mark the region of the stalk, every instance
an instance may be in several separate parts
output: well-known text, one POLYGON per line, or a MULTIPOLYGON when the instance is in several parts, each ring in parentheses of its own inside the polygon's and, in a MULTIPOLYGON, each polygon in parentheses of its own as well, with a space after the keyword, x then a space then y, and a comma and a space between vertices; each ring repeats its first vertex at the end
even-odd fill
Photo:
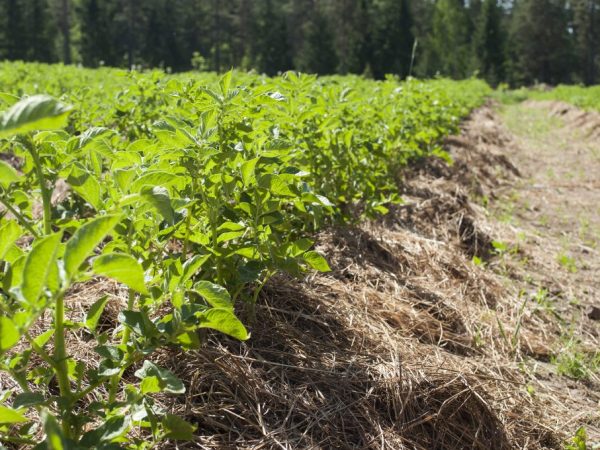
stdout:
POLYGON ((41 192, 43 205, 43 211, 44 234, 47 235, 52 232, 51 221, 51 190, 48 189, 43 171, 43 167, 36 148, 32 141, 28 137, 25 141, 26 147, 32 156, 34 163, 37 177, 41 192))
MULTIPOLYGON (((61 396, 67 400, 70 405, 72 398, 72 394, 68 374, 67 357, 65 339, 64 314, 64 292, 60 292, 56 298, 55 315, 55 338, 54 342, 55 348, 56 374, 57 379, 61 396)), ((67 410, 62 422, 63 431, 68 438, 71 434, 71 413, 67 410)))
MULTIPOLYGON (((109 403, 113 403, 116 399, 119 383, 125 368, 123 368, 116 374, 111 376, 109 383, 109 403)), ((121 345, 127 345, 129 340, 131 331, 130 328, 125 325, 124 326, 123 334, 121 338, 121 345)), ((133 309, 135 302, 135 292, 131 289, 129 289, 129 293, 127 306, 127 310, 131 311, 133 309)))

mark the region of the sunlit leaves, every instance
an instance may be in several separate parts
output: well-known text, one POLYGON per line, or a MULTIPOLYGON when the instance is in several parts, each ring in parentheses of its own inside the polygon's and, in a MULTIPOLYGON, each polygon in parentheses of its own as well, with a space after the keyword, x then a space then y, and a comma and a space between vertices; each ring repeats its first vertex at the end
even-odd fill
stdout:
POLYGON ((53 272, 57 270, 56 265, 57 254, 61 238, 61 233, 56 233, 41 239, 34 244, 32 250, 28 255, 23 269, 22 282, 20 289, 20 294, 23 299, 33 307, 38 307, 38 300, 43 293, 49 278, 53 272))
POLYGON ((151 392, 162 392, 176 394, 181 394, 185 392, 185 387, 182 381, 178 378, 170 371, 166 369, 160 368, 153 363, 146 360, 141 368, 135 372, 135 376, 142 380, 143 384, 145 380, 149 380, 142 387, 147 389, 151 392))
POLYGON ((137 260, 130 255, 117 253, 112 253, 99 256, 93 260, 92 267, 96 274, 105 276, 111 278, 124 284, 135 291, 144 294, 148 294, 144 280, 144 272, 142 267, 137 260))
POLYGON ((66 245, 64 260, 65 264, 65 269, 68 277, 73 277, 86 259, 111 231, 121 219, 121 215, 109 215, 99 217, 87 223, 79 228, 69 240, 66 245))
POLYGON ((317 252, 313 251, 307 251, 303 256, 304 261, 312 268, 321 272, 328 272, 331 270, 326 260, 322 255, 317 252))
POLYGON ((200 281, 194 285, 194 291, 203 297, 212 307, 219 308, 223 308, 233 310, 233 303, 230 295, 226 289, 216 284, 206 281, 200 281))
POLYGON ((19 340, 20 334, 14 322, 9 318, 4 316, 0 316, 0 354, 4 352, 14 346, 19 340))
POLYGON ((10 165, 6 162, 0 160, 0 186, 6 188, 12 183, 19 181, 19 176, 15 169, 10 165))
POLYGON ((36 95, 21 100, 14 105, 0 116, 0 137, 4 137, 19 134, 25 133, 36 130, 49 130, 62 128, 66 123, 71 108, 47 95, 36 95))
POLYGON ((16 222, 12 221, 7 221, 5 224, 0 226, 0 260, 2 260, 13 244, 22 234, 22 229, 16 222))
POLYGON ((0 424, 12 424, 26 422, 29 420, 20 412, 11 408, 1 405, 0 406, 0 424))
POLYGON ((214 308, 200 314, 199 315, 200 323, 199 328, 210 328, 233 337, 239 340, 247 340, 249 335, 245 327, 235 315, 231 309, 227 308, 214 308))

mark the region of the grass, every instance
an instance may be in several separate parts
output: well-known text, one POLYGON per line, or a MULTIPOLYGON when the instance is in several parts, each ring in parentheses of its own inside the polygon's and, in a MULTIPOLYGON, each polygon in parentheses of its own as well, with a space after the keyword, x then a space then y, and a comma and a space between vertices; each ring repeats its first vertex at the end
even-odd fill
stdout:
POLYGON ((570 256, 565 253, 562 252, 557 255, 557 261, 560 265, 562 267, 566 270, 571 273, 576 273, 578 269, 576 261, 573 257, 570 256))
POLYGON ((526 137, 529 139, 534 139, 547 140, 551 135, 553 130, 563 126, 564 122, 560 119, 555 117, 549 117, 547 111, 542 109, 530 108, 523 108, 516 104, 504 105, 501 109, 501 114, 504 122, 511 131, 520 137, 526 137))

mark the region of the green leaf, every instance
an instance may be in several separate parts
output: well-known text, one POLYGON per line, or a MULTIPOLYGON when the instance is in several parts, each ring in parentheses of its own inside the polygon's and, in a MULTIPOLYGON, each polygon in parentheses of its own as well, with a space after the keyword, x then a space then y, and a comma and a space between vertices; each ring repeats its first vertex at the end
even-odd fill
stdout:
POLYGON ((242 180, 245 186, 250 186, 256 180, 255 173, 255 168, 257 163, 260 158, 256 158, 243 162, 240 169, 242 176, 242 180))
POLYGON ((86 315, 85 322, 85 327, 90 331, 94 332, 96 328, 100 318, 108 302, 108 296, 104 296, 93 303, 86 315))
POLYGON ((62 432, 61 428, 56 419, 45 409, 41 412, 41 418, 46 436, 45 442, 47 450, 69 450, 70 446, 62 432))
POLYGON ((0 424, 10 424, 27 422, 30 420, 27 418, 17 410, 1 405, 0 406, 0 424))
POLYGON ((0 159, 0 186, 7 187, 12 183, 19 181, 20 176, 17 172, 12 166, 5 162, 0 159))
POLYGON ((304 253, 310 249, 314 243, 314 242, 307 238, 303 238, 293 242, 289 246, 288 251, 291 257, 296 257, 304 253))
POLYGON ((163 428, 165 432, 165 438, 170 439, 191 441, 194 437, 193 433, 197 427, 189 423, 177 416, 171 414, 167 414, 162 421, 163 428))
POLYGON ((207 262, 211 255, 207 254, 208 255, 196 255, 186 261, 183 265, 183 273, 178 285, 183 285, 195 275, 206 262, 207 262))
POLYGON ((24 265, 22 283, 20 289, 20 293, 24 300, 32 305, 36 305, 46 286, 48 278, 52 271, 55 264, 61 239, 62 233, 55 233, 35 242, 30 253, 28 255, 24 265))
POLYGON ((148 293, 144 280, 144 270, 138 261, 130 255, 118 253, 112 253, 99 256, 93 260, 92 267, 95 273, 115 280, 126 285, 128 287, 139 293, 147 295, 148 293))
POLYGON ((219 82, 220 89, 223 96, 227 95, 229 91, 230 86, 232 77, 232 70, 230 70, 222 76, 219 82))
POLYGON ((118 321, 124 324, 133 330, 135 333, 148 339, 157 335, 158 331, 156 327, 145 314, 138 311, 130 311, 127 310, 119 312, 118 321))
POLYGON ((221 243, 230 241, 236 239, 245 235, 246 234, 246 230, 243 230, 239 231, 231 231, 223 233, 220 234, 217 239, 217 243, 221 243))
POLYGON ((161 383, 159 378, 155 376, 147 376, 141 381, 140 385, 140 389, 143 394, 153 393, 157 393, 162 391, 161 383))
POLYGON ((200 321, 199 328, 207 328, 216 330, 240 340, 246 340, 249 338, 249 334, 244 326, 234 314, 231 309, 218 308, 214 308, 198 314, 200 321))
POLYGON ((130 424, 130 419, 125 416, 119 415, 111 417, 96 429, 88 432, 82 437, 80 444, 85 448, 91 448, 102 443, 108 443, 116 439, 125 435, 129 428, 130 424))
POLYGON ((45 398, 43 394, 38 392, 23 392, 25 393, 18 394, 15 398, 13 402, 13 407, 17 409, 30 407, 39 405, 45 403, 45 398))
POLYGON ((7 221, 4 225, 0 227, 0 260, 2 260, 8 252, 13 244, 22 234, 22 230, 16 222, 12 221, 7 221))
POLYGON ((303 254, 303 260, 312 268, 321 272, 327 272, 332 271, 327 261, 322 255, 315 251, 309 251, 303 254))
POLYGON ((45 445, 46 443, 46 450, 70 450, 71 446, 68 444, 67 440, 63 434, 60 426, 57 421, 48 411, 44 409, 41 415, 44 431, 46 434, 45 445))
POLYGON ((16 326, 12 320, 8 317, 4 316, 0 316, 0 354, 3 353, 12 347, 18 342, 20 338, 20 334, 16 326))
POLYGON ((2 92, 0 92, 0 101, 4 103, 9 107, 13 105, 18 102, 20 98, 14 95, 8 93, 2 92))
POLYGON ((106 360, 101 361, 98 367, 97 374, 101 377, 107 377, 115 375, 121 373, 121 365, 113 360, 104 359, 106 360))
POLYGON ((169 370, 157 367, 154 363, 146 360, 141 368, 135 372, 135 376, 142 380, 148 377, 154 377, 160 381, 160 391, 163 392, 177 394, 181 394, 185 392, 185 387, 182 381, 178 378, 169 370))
POLYGON ((0 117, 0 137, 5 137, 25 133, 36 130, 52 130, 61 128, 66 125, 68 115, 71 111, 71 107, 61 103, 49 96, 45 95, 36 95, 21 100, 15 104, 0 117))
POLYGON ((67 276, 71 279, 77 272, 85 260, 113 229, 121 219, 121 215, 105 215, 97 218, 81 226, 67 242, 64 259, 67 276))
POLYGON ((172 206, 168 190, 161 186, 156 186, 151 188, 149 187, 143 188, 141 194, 143 199, 144 199, 154 207, 163 217, 169 225, 173 225, 175 221, 175 213, 172 206))
POLYGON ((53 335, 55 330, 51 329, 46 331, 38 336, 33 340, 36 345, 43 348, 53 335))
POLYGON ((135 193, 140 192, 145 187, 152 188, 156 186, 165 186, 167 187, 179 183, 179 176, 171 172, 163 171, 150 171, 145 173, 131 183, 130 192, 135 193))
POLYGON ((208 281, 200 281, 194 285, 194 291, 200 295, 214 308, 224 308, 232 310, 234 306, 230 295, 226 289, 221 286, 208 281))
POLYGON ((260 178, 259 185, 264 188, 269 189, 270 192, 275 195, 289 197, 296 197, 296 194, 290 190, 290 184, 285 181, 284 177, 274 174, 268 174, 260 178))
POLYGON ((102 188, 98 180, 91 174, 82 167, 77 164, 73 166, 73 167, 69 176, 66 181, 72 188, 75 192, 91 205, 93 206, 96 211, 102 209, 102 204, 101 200, 102 188))

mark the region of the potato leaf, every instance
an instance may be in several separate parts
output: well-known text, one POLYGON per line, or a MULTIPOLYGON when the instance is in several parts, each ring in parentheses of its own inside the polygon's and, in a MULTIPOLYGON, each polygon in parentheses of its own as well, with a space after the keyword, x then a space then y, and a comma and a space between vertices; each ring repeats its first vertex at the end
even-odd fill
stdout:
POLYGON ((22 99, 5 112, 0 118, 0 137, 5 137, 25 133, 36 130, 50 130, 59 129, 65 126, 71 107, 64 104, 46 95, 36 95, 22 99))

